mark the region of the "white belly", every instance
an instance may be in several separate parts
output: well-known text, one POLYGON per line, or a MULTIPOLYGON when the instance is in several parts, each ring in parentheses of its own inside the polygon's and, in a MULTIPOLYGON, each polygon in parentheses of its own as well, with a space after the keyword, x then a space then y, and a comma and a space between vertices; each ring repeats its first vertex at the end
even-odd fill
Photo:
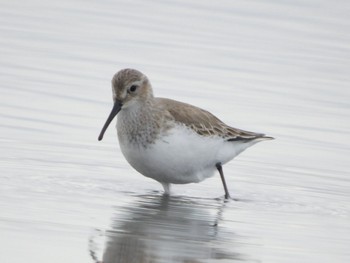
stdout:
POLYGON ((219 137, 207 137, 201 136, 189 129, 182 126, 177 126, 166 136, 159 139, 153 144, 146 148, 130 143, 124 136, 119 136, 119 141, 122 152, 130 165, 143 175, 154 179, 160 182, 167 183, 181 184, 199 182, 213 175, 216 170, 216 163, 220 162, 223 164, 231 160, 248 146, 238 142, 228 142, 219 137))

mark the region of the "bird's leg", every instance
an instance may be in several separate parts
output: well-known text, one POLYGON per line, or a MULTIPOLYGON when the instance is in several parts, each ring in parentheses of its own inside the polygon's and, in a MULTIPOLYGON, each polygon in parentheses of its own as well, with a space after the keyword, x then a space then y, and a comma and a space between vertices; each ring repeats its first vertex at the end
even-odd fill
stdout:
POLYGON ((170 196, 170 184, 168 183, 162 183, 164 182, 161 183, 164 189, 164 195, 166 196, 170 196))
POLYGON ((220 162, 216 164, 216 167, 220 174, 220 175, 223 185, 225 192, 225 199, 229 199, 230 197, 230 195, 228 191, 226 183, 223 172, 222 166, 220 162))

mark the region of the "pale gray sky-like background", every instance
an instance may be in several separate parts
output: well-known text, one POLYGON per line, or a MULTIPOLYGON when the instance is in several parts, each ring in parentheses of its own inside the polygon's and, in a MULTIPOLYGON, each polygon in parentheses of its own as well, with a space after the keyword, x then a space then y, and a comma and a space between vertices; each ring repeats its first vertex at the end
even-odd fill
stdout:
POLYGON ((9 263, 74 262, 179 262, 350 262, 350 229, 350 161, 349 121, 350 113, 350 5, 348 1, 174 1, 53 1, 0 1, 0 261, 9 263), (112 107, 110 80, 115 72, 126 67, 136 68, 148 76, 157 96, 168 97, 190 103, 210 111, 228 124, 238 128, 267 133, 277 139, 252 147, 224 167, 231 195, 239 200, 224 204, 222 186, 218 175, 199 184, 174 186, 174 196, 169 200, 163 199, 160 184, 139 174, 131 168, 121 154, 113 125, 108 129, 102 142, 97 142, 97 137, 112 107))

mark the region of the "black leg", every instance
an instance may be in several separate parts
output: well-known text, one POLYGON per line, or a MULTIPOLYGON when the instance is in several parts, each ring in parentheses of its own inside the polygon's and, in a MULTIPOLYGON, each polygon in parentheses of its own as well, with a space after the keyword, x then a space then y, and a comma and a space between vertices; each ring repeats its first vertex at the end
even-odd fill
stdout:
POLYGON ((223 185, 225 192, 225 199, 229 199, 230 197, 227 187, 223 172, 222 166, 220 162, 216 164, 216 167, 220 174, 223 185))

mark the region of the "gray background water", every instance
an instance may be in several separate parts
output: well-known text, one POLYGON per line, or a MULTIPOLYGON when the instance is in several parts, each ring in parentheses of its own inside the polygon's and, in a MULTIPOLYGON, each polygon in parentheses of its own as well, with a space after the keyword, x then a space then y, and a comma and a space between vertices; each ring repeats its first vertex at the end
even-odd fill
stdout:
POLYGON ((0 1, 0 4, 0 244, 0 261, 12 263, 23 262, 91 262, 103 259, 105 263, 129 262, 350 262, 350 182, 349 177, 350 81, 350 1, 142 1, 55 1, 0 1), (115 131, 111 126, 102 142, 97 141, 98 134, 112 106, 110 80, 115 72, 126 67, 137 68, 149 76, 157 95, 184 101, 210 110, 230 125, 275 136, 278 140, 257 144, 224 167, 231 195, 240 200, 224 203, 222 186, 218 175, 202 183, 174 187, 174 198, 163 199, 161 185, 138 174, 126 162, 119 149, 115 131))

